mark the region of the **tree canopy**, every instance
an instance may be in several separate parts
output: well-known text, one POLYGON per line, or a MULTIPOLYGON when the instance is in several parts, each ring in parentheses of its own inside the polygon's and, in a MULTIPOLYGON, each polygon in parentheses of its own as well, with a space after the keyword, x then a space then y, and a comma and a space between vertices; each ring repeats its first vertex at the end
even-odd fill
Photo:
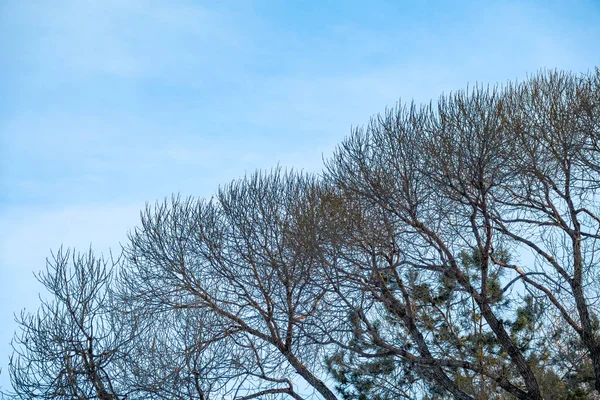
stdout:
POLYGON ((520 82, 491 87, 477 86, 443 96, 428 105, 400 104, 350 132, 317 175, 279 169, 253 174, 222 187, 210 200, 176 196, 145 208, 119 259, 108 261, 91 253, 57 252, 39 278, 52 295, 36 314, 21 314, 9 368, 12 385, 8 398, 77 399, 311 399, 571 399, 600 398, 600 262, 600 70, 581 75, 547 70, 520 82))

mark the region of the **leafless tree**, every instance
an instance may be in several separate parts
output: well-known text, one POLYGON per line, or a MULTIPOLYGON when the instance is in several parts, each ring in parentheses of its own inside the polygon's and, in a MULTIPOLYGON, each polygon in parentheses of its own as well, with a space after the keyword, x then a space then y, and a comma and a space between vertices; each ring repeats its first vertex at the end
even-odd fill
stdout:
MULTIPOLYGON (((328 178, 338 189, 340 201, 354 206, 345 220, 361 219, 362 232, 353 224, 336 239, 340 250, 329 272, 342 300, 355 309, 361 336, 366 334, 372 350, 362 357, 397 356, 412 365, 420 376, 458 398, 474 398, 463 389, 463 374, 473 374, 520 399, 541 399, 543 394, 532 350, 524 348, 514 333, 512 317, 525 307, 523 291, 529 291, 535 300, 552 305, 581 337, 593 365, 598 344, 595 279, 597 272, 595 253, 599 223, 596 192, 598 184, 599 71, 583 76, 560 73, 543 73, 517 85, 489 89, 481 87, 441 97, 434 107, 400 106, 375 119, 364 129, 357 129, 340 147, 328 165, 328 178), (478 328, 471 340, 484 335, 493 346, 466 353, 465 329, 478 328), (530 248, 537 258, 533 263, 511 262, 508 253, 516 253, 530 248), (458 324, 467 304, 475 307, 472 328, 458 324), (381 328, 381 307, 399 322, 385 325, 393 335, 381 328), (448 283, 451 288, 443 304, 439 302, 440 289, 448 283), (363 298, 355 295, 362 290, 373 299, 366 308, 363 298), (437 316, 437 326, 427 326, 428 317, 437 316), (463 262, 466 254, 473 262, 463 262), (502 357, 490 357, 499 351, 502 357), (492 358, 503 363, 489 363, 492 358), (507 299, 513 306, 506 309, 507 299)), ((356 345, 348 350, 359 352, 366 347, 356 345)))
POLYGON ((580 76, 557 72, 541 74, 512 89, 506 102, 507 129, 519 154, 508 163, 513 179, 499 187, 493 198, 499 207, 489 214, 497 232, 532 252, 537 260, 534 268, 521 268, 515 265, 502 265, 512 269, 523 282, 547 298, 581 339, 588 352, 594 369, 596 390, 600 390, 600 343, 598 335, 598 279, 600 275, 596 253, 600 244, 600 213, 598 193, 600 178, 600 154, 598 145, 600 136, 600 70, 596 69, 595 74, 580 76))
POLYGON ((113 269, 115 263, 94 256, 91 250, 87 253, 76 253, 61 248, 47 263, 46 270, 39 274, 38 279, 49 292, 49 298, 42 297, 40 310, 35 315, 23 311, 17 319, 20 329, 13 342, 14 352, 10 360, 9 370, 13 392, 6 396, 27 399, 37 398, 48 399, 121 399, 127 396, 128 390, 120 387, 114 373, 113 364, 120 355, 120 348, 133 338, 134 331, 124 329, 119 318, 111 311, 110 286, 114 278, 113 269))
POLYGON ((220 390, 241 399, 286 395, 298 399, 302 398, 297 389, 298 379, 292 379, 295 374, 326 399, 337 398, 321 378, 324 374, 320 361, 324 349, 311 343, 303 332, 302 326, 312 319, 319 318, 326 287, 311 284, 314 271, 318 266, 314 251, 317 225, 309 223, 319 215, 320 199, 314 178, 276 170, 271 174, 256 174, 223 188, 215 198, 209 201, 173 198, 171 202, 148 207, 142 217, 142 226, 131 234, 131 242, 125 253, 131 264, 124 280, 139 313, 153 314, 162 318, 176 312, 200 312, 203 316, 202 329, 210 333, 194 338, 193 348, 209 350, 215 346, 227 346, 230 352, 222 354, 216 373, 226 382, 220 390))

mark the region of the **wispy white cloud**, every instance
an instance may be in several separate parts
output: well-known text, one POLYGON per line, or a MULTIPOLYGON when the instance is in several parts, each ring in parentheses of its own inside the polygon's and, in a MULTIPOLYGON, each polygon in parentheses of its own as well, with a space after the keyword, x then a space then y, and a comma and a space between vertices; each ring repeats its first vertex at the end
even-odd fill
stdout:
POLYGON ((196 68, 202 68, 204 72, 219 71, 208 66, 214 65, 214 58, 228 53, 219 49, 237 50, 241 48, 243 37, 236 32, 235 23, 221 14, 194 3, 178 1, 167 2, 149 1, 115 1, 68 0, 60 2, 60 6, 53 2, 19 2, 8 7, 14 18, 20 18, 28 30, 32 29, 38 34, 26 36, 28 53, 36 60, 40 71, 69 74, 61 77, 71 79, 89 74, 105 74, 123 78, 136 78, 191 79, 192 73, 196 68))

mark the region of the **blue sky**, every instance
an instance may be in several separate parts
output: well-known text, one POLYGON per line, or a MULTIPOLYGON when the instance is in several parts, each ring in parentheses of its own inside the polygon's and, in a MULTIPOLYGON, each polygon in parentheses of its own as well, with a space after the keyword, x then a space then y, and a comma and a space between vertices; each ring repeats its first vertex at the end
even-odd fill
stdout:
POLYGON ((146 204, 180 191, 183 195, 210 196, 219 185, 252 171, 280 165, 318 172, 321 162, 354 126, 366 123, 369 117, 401 99, 422 102, 475 82, 491 83, 522 79, 542 68, 560 68, 582 73, 600 65, 600 1, 370 1, 299 1, 67 0, 61 1, 3 0, 0 5, 0 296, 0 385, 7 387, 8 343, 14 333, 13 314, 24 308, 35 311, 41 289, 32 274, 42 269, 49 252, 62 244, 84 249, 91 245, 99 251, 117 248, 138 220, 138 211, 146 204))

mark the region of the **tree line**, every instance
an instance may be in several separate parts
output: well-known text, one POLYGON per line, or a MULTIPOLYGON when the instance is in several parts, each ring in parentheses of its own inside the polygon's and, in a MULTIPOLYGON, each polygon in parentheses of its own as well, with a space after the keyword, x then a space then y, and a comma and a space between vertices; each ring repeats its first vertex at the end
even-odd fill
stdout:
POLYGON ((600 399, 600 196, 600 68, 592 72, 580 75, 559 71, 543 71, 520 82, 491 87, 477 86, 445 95, 427 105, 399 104, 352 131, 325 162, 322 173, 315 175, 277 168, 269 172, 258 172, 224 186, 210 199, 182 198, 178 196, 146 207, 118 257, 111 258, 59 249, 37 277, 51 294, 36 313, 21 313, 8 370, 13 388, 4 394, 7 398, 76 399, 357 399, 600 399))

